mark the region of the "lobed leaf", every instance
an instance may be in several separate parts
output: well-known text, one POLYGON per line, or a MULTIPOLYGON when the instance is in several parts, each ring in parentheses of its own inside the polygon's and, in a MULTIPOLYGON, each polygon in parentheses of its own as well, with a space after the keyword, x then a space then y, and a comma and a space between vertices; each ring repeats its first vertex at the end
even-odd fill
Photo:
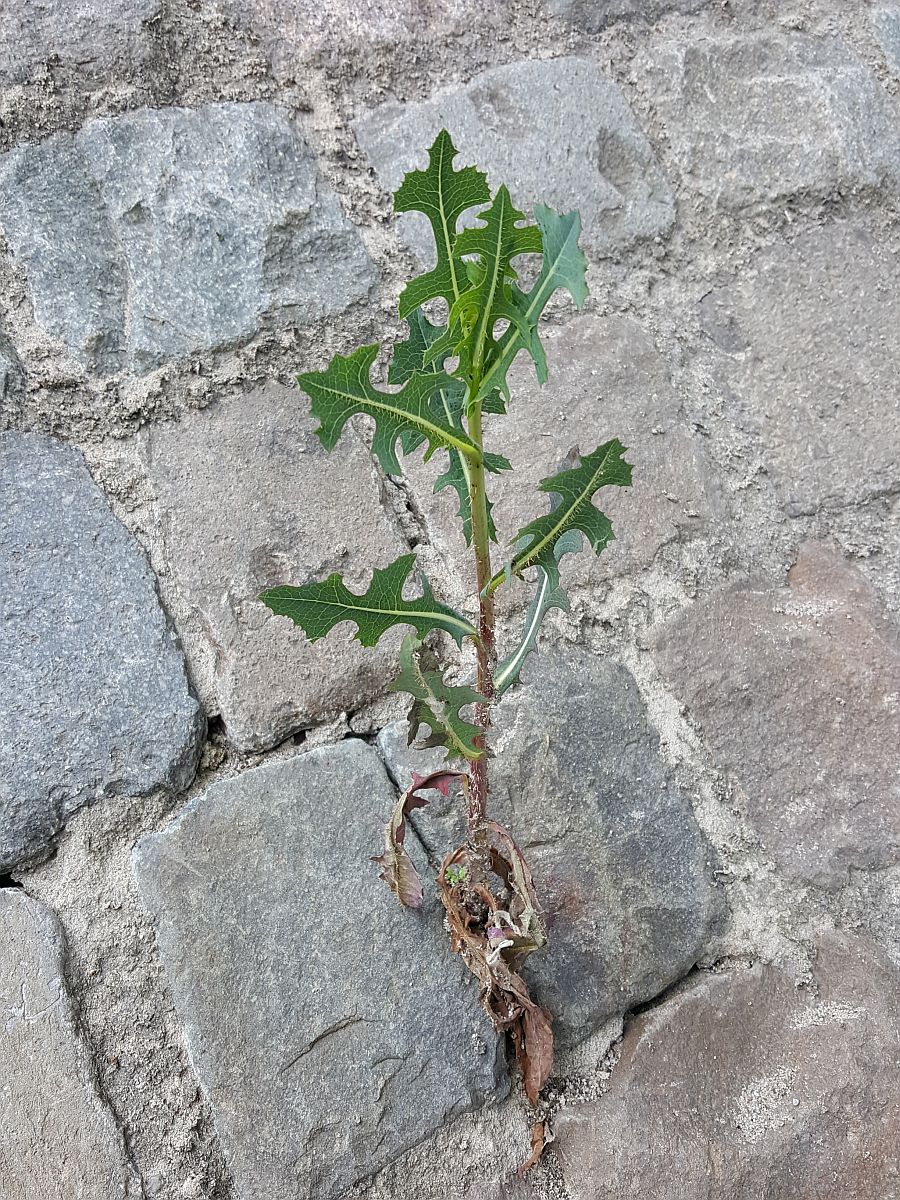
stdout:
MULTIPOLYGON (((433 491, 437 493, 449 486, 457 492, 459 503, 458 512, 466 545, 470 546, 472 542, 472 521, 470 468, 467 460, 455 450, 448 451, 449 464, 446 471, 436 479, 433 491)), ((486 470, 495 473, 511 469, 511 463, 503 456, 489 452, 484 454, 484 465, 486 470)), ((495 542, 499 541, 492 514, 493 502, 486 498, 488 532, 489 538, 495 542)))
MULTIPOLYGON (((465 459, 455 451, 449 451, 449 464, 447 470, 435 480, 434 489, 435 494, 450 486, 456 491, 459 503, 458 511, 466 546, 471 546, 473 534, 471 500, 470 470, 465 459)), ((492 541, 497 542, 498 538, 492 514, 493 503, 487 498, 488 535, 492 541)))
MULTIPOLYGON (((433 344, 441 337, 445 327, 432 324, 422 309, 420 307, 405 317, 409 332, 407 339, 394 345, 390 364, 388 370, 388 383, 399 386, 405 383, 416 373, 422 374, 435 370, 428 353, 433 344)), ((451 383, 458 389, 464 390, 465 386, 461 380, 451 378, 451 383)), ((442 358, 437 364, 438 370, 444 366, 442 358)))
MULTIPOLYGON (((429 374, 442 369, 443 362, 426 365, 425 359, 429 348, 441 333, 441 328, 430 323, 420 308, 407 317, 409 335, 406 341, 395 344, 387 376, 389 384, 399 386, 406 384, 415 374, 429 374)), ((460 430, 465 432, 460 416, 467 387, 463 381, 446 375, 429 399, 431 410, 460 430)), ((416 429, 407 429, 401 435, 401 446, 404 454, 412 454, 425 440, 425 435, 416 429)), ((448 454, 467 462, 457 450, 448 447, 448 454)))
POLYGON ((423 213, 431 223, 436 245, 437 263, 431 271, 417 277, 407 284, 400 296, 399 307, 400 316, 405 317, 431 299, 444 298, 451 307, 467 285, 462 265, 454 253, 454 244, 459 219, 463 212, 490 199, 490 192, 485 174, 472 166, 456 171, 451 164, 458 153, 447 130, 441 130, 429 151, 429 164, 426 170, 415 170, 407 174, 395 194, 394 207, 397 213, 416 211, 423 213))
POLYGON ((506 375, 517 354, 524 348, 534 360, 539 383, 544 384, 547 378, 546 358, 538 334, 538 323, 544 308, 555 291, 561 287, 569 291, 577 309, 582 307, 587 295, 585 256, 577 244, 581 231, 580 216, 577 210, 563 215, 542 204, 535 204, 534 215, 541 234, 543 254, 542 268, 531 290, 526 295, 511 283, 510 290, 518 312, 518 318, 500 338, 493 358, 487 367, 474 400, 481 401, 492 391, 499 390, 507 394, 506 375))
POLYGON ((315 642, 343 621, 353 621, 357 626, 356 638, 365 646, 374 646, 386 631, 396 625, 412 625, 420 636, 434 629, 446 631, 460 646, 463 636, 477 637, 477 631, 466 619, 447 606, 435 600, 428 580, 422 577, 423 595, 411 601, 403 598, 402 591, 417 557, 411 553, 399 558, 388 567, 374 570, 370 588, 362 596, 350 592, 339 573, 333 573, 326 580, 297 587, 282 586, 267 590, 259 597, 275 614, 287 616, 303 629, 310 641, 315 642))
POLYGON ((555 549, 563 534, 570 530, 577 530, 584 534, 594 551, 599 554, 614 537, 610 520, 592 504, 592 499, 599 488, 610 485, 629 486, 631 482, 631 466, 622 459, 625 448, 617 438, 599 446, 592 454, 581 456, 579 467, 562 471, 541 481, 539 486, 542 491, 556 494, 560 500, 548 513, 534 520, 520 530, 515 539, 517 550, 507 570, 501 571, 493 577, 487 586, 488 593, 495 591, 510 574, 517 575, 530 566, 541 566, 550 577, 554 587, 559 583, 559 569, 555 549))
MULTIPOLYGON (((495 695, 499 698, 518 678, 527 656, 535 647, 540 628, 545 615, 554 607, 568 612, 568 598, 564 590, 543 567, 538 566, 535 591, 525 618, 522 635, 516 649, 497 666, 494 676, 495 695)), ((560 536, 554 548, 554 556, 557 563, 565 553, 577 552, 581 547, 581 534, 576 530, 570 530, 560 536)))
POLYGON ((427 458, 439 447, 450 448, 477 460, 479 456, 478 449, 462 429, 454 426, 432 403, 432 398, 443 389, 454 386, 454 381, 442 371, 430 371, 424 374, 412 373, 400 391, 392 393, 378 391, 371 382, 370 372, 378 351, 377 345, 361 347, 349 356, 335 355, 325 371, 304 373, 297 377, 298 386, 311 398, 311 413, 321 421, 315 433, 328 451, 336 444, 347 421, 353 414, 362 413, 373 418, 375 423, 373 451, 387 474, 399 475, 401 468, 395 452, 398 438, 414 434, 428 443, 427 458))
POLYGON ((401 673, 392 683, 391 690, 408 692, 414 699, 409 714, 408 745, 412 745, 422 724, 427 725, 431 731, 429 736, 417 743, 417 748, 446 747, 448 758, 459 757, 474 760, 484 757, 484 749, 476 746, 475 739, 483 732, 478 726, 460 716, 460 708, 484 702, 485 698, 469 685, 449 685, 443 678, 436 658, 416 637, 407 634, 400 650, 401 673))
POLYGON ((463 230, 457 237, 454 251, 461 256, 477 256, 477 269, 470 272, 471 285, 459 297, 451 309, 448 324, 452 332, 459 323, 463 331, 463 339, 455 341, 464 369, 470 369, 480 376, 496 347, 494 329, 499 320, 507 320, 513 325, 522 325, 523 336, 530 336, 510 287, 516 276, 511 260, 521 254, 542 252, 541 232, 536 225, 522 226, 526 215, 515 208, 506 186, 501 186, 489 208, 479 215, 482 226, 463 230))
MULTIPOLYGON (((400 385, 406 382, 415 372, 428 370, 425 361, 430 349, 441 335, 442 329, 429 321, 420 308, 407 317, 410 333, 407 340, 396 345, 388 374, 389 383, 400 385)), ((467 458, 454 448, 448 448, 448 469, 435 480, 434 489, 436 493, 450 486, 456 491, 459 499, 459 514, 466 545, 472 545, 472 523, 470 493, 470 470, 467 458)), ((457 428, 463 430, 463 409, 467 386, 460 380, 447 376, 448 382, 435 391, 431 399, 432 406, 457 428)), ((492 392, 485 398, 484 412, 505 414, 505 404, 500 392, 492 392)), ((405 454, 412 453, 424 440, 424 436, 412 430, 401 436, 401 444, 405 454)), ((484 458, 486 468, 494 472, 511 468, 508 461, 500 455, 486 454, 484 458)), ((492 503, 488 500, 488 531, 493 542, 498 540, 491 513, 492 503)), ((443 368, 443 357, 437 365, 443 368)))

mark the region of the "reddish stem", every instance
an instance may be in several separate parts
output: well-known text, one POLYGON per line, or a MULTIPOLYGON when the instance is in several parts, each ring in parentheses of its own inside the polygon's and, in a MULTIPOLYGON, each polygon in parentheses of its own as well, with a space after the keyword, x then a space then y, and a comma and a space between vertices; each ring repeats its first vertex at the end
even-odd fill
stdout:
MULTIPOLYGON (((484 468, 482 462, 470 468, 470 494, 477 591, 479 596, 479 640, 476 644, 477 658, 477 689, 486 700, 475 707, 475 720, 481 731, 475 741, 480 748, 486 751, 491 705, 494 698, 493 671, 495 656, 494 633, 494 605, 492 597, 482 595, 491 578, 488 515, 484 468)), ((489 868, 489 851, 486 825, 489 790, 487 752, 471 765, 467 812, 467 843, 476 883, 486 876, 489 868)), ((480 449, 482 444, 481 409, 477 405, 470 418, 469 427, 470 437, 480 449)))

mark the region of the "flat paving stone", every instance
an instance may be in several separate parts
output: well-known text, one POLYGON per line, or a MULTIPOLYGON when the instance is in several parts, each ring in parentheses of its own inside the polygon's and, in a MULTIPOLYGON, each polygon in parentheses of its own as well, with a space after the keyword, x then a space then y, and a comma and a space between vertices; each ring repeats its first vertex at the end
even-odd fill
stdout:
MULTIPOLYGON (((423 103, 387 104, 363 115, 354 125, 360 143, 384 188, 395 191, 405 173, 428 162, 425 153, 442 127, 447 128, 461 154, 456 164, 474 163, 487 172, 492 188, 506 182, 515 203, 525 210, 538 200, 560 210, 580 209, 583 225, 583 244, 599 255, 612 255, 642 239, 666 236, 674 222, 674 200, 654 154, 618 86, 587 58, 570 57, 543 61, 525 61, 483 71, 464 86, 445 88, 423 103)), ((410 213, 399 220, 402 236, 424 262, 433 257, 433 245, 426 217, 410 213)))
POLYGON ((357 231, 318 172, 314 154, 285 115, 272 104, 234 102, 188 108, 147 109, 89 121, 76 136, 60 134, 39 145, 21 145, 0 158, 0 224, 28 274, 37 320, 87 365, 103 374, 127 368, 143 373, 170 358, 226 348, 251 338, 265 322, 310 324, 340 312, 367 295, 377 275, 357 231))
POLYGON ((241 750, 262 750, 319 721, 355 709, 384 692, 395 674, 399 631, 385 637, 376 649, 364 649, 353 639, 354 625, 343 624, 314 645, 287 618, 276 617, 256 598, 268 587, 283 583, 302 584, 340 570, 357 593, 367 587, 374 567, 387 565, 408 549, 383 501, 381 480, 363 441, 350 430, 329 454, 316 437, 306 398, 299 392, 272 383, 263 390, 189 414, 176 423, 156 425, 142 436, 141 454, 162 514, 162 555, 167 565, 166 588, 194 675, 209 712, 222 714, 229 737, 241 750))
POLYGON ((638 55, 632 75, 646 94, 683 176, 684 186, 719 207, 729 209, 873 190, 895 195, 900 187, 900 126, 898 108, 869 67, 839 40, 775 32, 731 37, 697 37, 650 48, 638 55))
POLYGON ((96 187, 70 134, 64 132, 36 145, 22 145, 0 156, 0 225, 14 253, 26 268, 36 321, 52 336, 61 340, 75 356, 102 373, 114 372, 125 367, 127 352, 125 327, 128 284, 125 265, 121 260, 111 222, 99 202, 96 187))
MULTIPOLYGON (((660 756, 658 736, 650 725, 635 683, 629 671, 586 650, 570 647, 565 650, 543 649, 526 663, 525 684, 508 691, 497 710, 491 765, 491 812, 512 834, 528 858, 550 930, 550 947, 532 959, 526 970, 537 997, 553 1013, 557 1040, 563 1047, 577 1044, 612 1016, 652 998, 696 964, 724 913, 721 895, 711 881, 716 855, 695 821, 689 802, 660 756)), ((426 844, 440 856, 465 840, 462 804, 457 800, 429 804, 411 817, 426 844)), ((407 787, 413 770, 423 773, 438 766, 441 754, 406 749, 406 722, 398 722, 379 734, 379 746, 398 786, 407 787)))
POLYGON ((147 62, 152 46, 148 27, 161 13, 161 0, 4 0, 0 13, 0 85, 26 84, 43 70, 61 67, 76 70, 81 79, 97 86, 108 82, 111 74, 140 69, 147 62))
POLYGON ((793 516, 813 513, 822 507, 854 504, 900 488, 900 466, 895 448, 900 444, 900 410, 896 398, 896 382, 900 368, 900 295, 896 283, 900 269, 900 255, 881 237, 855 224, 838 222, 806 232, 789 244, 765 250, 734 281, 707 294, 701 303, 701 321, 713 343, 723 352, 712 360, 711 372, 727 422, 756 438, 762 460, 787 512, 793 516))
POLYGON ((900 861, 900 653, 895 635, 876 611, 869 587, 861 575, 825 545, 804 545, 783 587, 764 582, 736 584, 680 613, 652 634, 653 653, 662 675, 701 731, 717 765, 738 783, 748 820, 768 851, 789 874, 800 881, 835 887, 845 884, 853 871, 885 867, 900 861))
POLYGON ((699 977, 662 1006, 641 1015, 629 1026, 606 1094, 595 1103, 567 1108, 557 1115, 555 1148, 571 1200, 599 1200, 613 1195, 619 1200, 738 1200, 764 1196, 769 1200, 883 1200, 896 1195, 900 1168, 900 1050, 897 1042, 899 978, 892 964, 864 941, 831 933, 817 947, 813 986, 801 988, 787 972, 763 965, 699 977))
POLYGON ((450 950, 435 899, 418 912, 402 908, 381 881, 369 856, 383 846, 383 825, 396 797, 375 749, 352 739, 245 772, 211 786, 166 831, 141 839, 133 854, 138 887, 150 912, 194 1068, 208 1098, 238 1197, 244 1200, 334 1200, 454 1117, 506 1092, 509 1085, 497 1040, 479 1005, 476 986, 450 950))
POLYGON ((8 432, 0 435, 0 706, 0 872, 47 854, 69 816, 83 805, 104 796, 141 795, 162 787, 178 792, 191 782, 203 740, 206 722, 190 688, 182 655, 158 598, 155 581, 142 551, 113 514, 78 451, 45 436, 8 432))
MULTIPOLYGON (((712 537, 725 520, 728 502, 698 436, 690 433, 665 363, 647 333, 630 318, 581 316, 562 326, 541 331, 549 367, 549 383, 539 387, 530 360, 521 354, 509 374, 510 415, 485 418, 486 444, 508 456, 514 471, 489 476, 489 489, 501 544, 493 553, 499 565, 519 528, 548 509, 550 496, 538 490, 540 480, 557 472, 574 446, 587 454, 615 435, 629 448, 624 458, 634 466, 632 488, 608 487, 597 493, 594 504, 612 520, 615 539, 598 557, 591 550, 564 558, 561 570, 566 589, 597 589, 614 578, 647 568, 664 546, 702 534, 712 537)), ((473 590, 471 556, 462 538, 456 493, 448 488, 434 495, 432 485, 444 466, 412 455, 404 460, 404 471, 427 522, 430 538, 451 564, 462 588, 473 590)), ((527 606, 531 588, 515 585, 497 594, 503 609, 527 606)))
POLYGON ((122 1134, 106 1104, 97 1092, 93 1064, 65 984, 66 947, 62 929, 53 913, 19 889, 0 888, 0 1194, 7 1200, 36 1200, 62 1196, 86 1200, 137 1200, 145 1194, 130 1166, 122 1134))

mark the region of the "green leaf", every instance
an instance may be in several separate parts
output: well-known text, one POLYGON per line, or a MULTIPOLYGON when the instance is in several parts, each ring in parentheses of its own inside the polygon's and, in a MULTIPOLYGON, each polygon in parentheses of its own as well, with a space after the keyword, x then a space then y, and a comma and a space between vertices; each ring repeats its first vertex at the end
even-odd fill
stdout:
POLYGON ((464 636, 476 637, 478 632, 467 620, 450 608, 435 600, 427 579, 422 578, 423 594, 419 599, 407 600, 402 597, 403 588, 415 562, 415 554, 402 555, 387 568, 375 569, 369 589, 362 596, 350 592, 339 574, 334 572, 326 580, 297 587, 281 586, 265 591, 259 598, 276 614, 290 617, 306 634, 310 641, 316 642, 342 621, 353 621, 358 627, 355 637, 365 646, 374 646, 388 629, 399 624, 412 625, 420 636, 434 629, 444 630, 459 646, 464 636))
MULTIPOLYGON (((497 666, 494 676, 495 693, 499 698, 518 678, 527 656, 535 647, 540 628, 547 612, 556 607, 568 612, 569 606, 567 594, 559 584, 557 575, 556 582, 544 568, 539 566, 534 594, 526 616, 520 641, 515 650, 497 666)), ((578 530, 568 530, 559 537, 554 548, 554 556, 557 564, 565 553, 577 552, 581 548, 582 538, 578 530)))
POLYGON ((377 344, 359 348, 349 356, 335 355, 325 371, 305 373, 297 377, 298 386, 312 399, 311 412, 322 422, 315 432, 327 450, 334 448, 348 419, 358 412, 372 417, 375 422, 373 450, 386 473, 399 476, 401 469, 396 453, 396 439, 410 433, 419 434, 428 444, 426 459, 439 447, 453 448, 477 461, 479 452, 466 433, 453 425, 431 403, 432 398, 445 387, 454 387, 454 381, 442 371, 433 371, 426 374, 413 373, 403 387, 395 393, 380 392, 371 383, 370 372, 378 351, 377 344))
POLYGON ((544 384, 547 378, 546 358, 538 336, 537 326, 542 312, 553 293, 561 286, 569 291, 577 308, 581 309, 587 296, 585 256, 578 246, 581 228, 579 212, 560 214, 541 204, 535 204, 534 215, 541 232, 543 247, 543 263, 541 271, 531 290, 526 295, 512 283, 510 287, 520 318, 511 324, 499 340, 494 358, 488 365, 475 399, 482 402, 491 391, 500 389, 506 395, 506 375, 519 350, 526 349, 534 359, 539 383, 544 384))
MULTIPOLYGON (((397 386, 405 384, 416 374, 431 374, 443 368, 443 362, 426 365, 425 360, 429 348, 441 334, 442 328, 431 324, 420 308, 406 318, 410 331, 408 339, 395 345, 388 371, 388 383, 397 386)), ((432 412, 464 433, 461 415, 466 389, 464 382, 446 374, 440 386, 432 394, 429 401, 432 412)), ((401 435, 401 445, 404 455, 412 454, 425 440, 425 436, 417 429, 407 429, 401 435)), ((452 448, 448 451, 452 459, 466 461, 458 451, 452 448)))
POLYGON ((417 748, 446 747, 448 758, 459 757, 474 760, 483 757, 485 751, 474 744, 481 731, 479 727, 460 716, 459 708, 483 702, 485 698, 469 685, 449 685, 444 681, 436 657, 414 635, 407 635, 403 641, 400 653, 401 672, 391 685, 392 691, 405 691, 414 698, 409 714, 408 745, 412 745, 422 724, 427 725, 432 733, 417 744, 417 748))
POLYGON ((630 486, 632 467, 621 458, 625 448, 618 439, 612 439, 590 454, 580 456, 580 466, 560 472, 541 481, 540 490, 557 495, 560 499, 551 510, 522 528, 514 540, 517 551, 507 570, 501 571, 491 579, 486 590, 492 593, 510 574, 517 575, 530 566, 541 566, 550 577, 554 587, 558 585, 559 571, 555 550, 558 541, 567 530, 579 530, 598 555, 614 537, 609 518, 593 506, 592 499, 598 489, 607 485, 630 486))
MULTIPOLYGON (((472 525, 470 469, 467 460, 455 450, 449 450, 448 455, 449 460, 447 470, 435 480, 433 491, 437 493, 450 486, 456 491, 459 502, 458 515, 461 522, 464 539, 467 547, 471 546, 473 533, 472 525)), ((486 470, 495 473, 511 469, 511 463, 503 456, 489 452, 484 454, 484 465, 486 470)), ((491 500, 486 498, 488 531, 489 538, 495 542, 499 541, 492 515, 493 505, 491 500)))
MULTIPOLYGON (((459 501, 458 515, 461 521, 464 539, 467 546, 472 544, 472 521, 470 487, 470 474, 468 463, 457 452, 450 450, 448 469, 436 479, 433 490, 436 494, 449 486, 456 490, 459 501)), ((484 457, 485 468, 493 473, 511 469, 511 465, 505 457, 498 454, 486 453, 484 457)), ((489 538, 495 542, 499 541, 492 515, 493 503, 488 497, 486 501, 489 538)))
POLYGON ((452 164, 458 152, 446 130, 441 130, 429 151, 428 169, 408 172, 396 193, 394 206, 397 213, 416 211, 423 213, 431 223, 436 245, 437 261, 435 268, 408 283, 400 296, 399 311, 403 318, 431 299, 444 298, 451 307, 467 284, 462 267, 454 253, 454 242, 459 219, 464 211, 491 199, 485 174, 472 166, 455 171, 452 164))
MULTIPOLYGON (((453 488, 459 497, 458 513, 466 546, 471 546, 473 537, 470 491, 470 473, 466 462, 459 454, 450 451, 448 469, 435 480, 433 492, 437 493, 449 487, 453 488)), ((487 500, 489 537, 496 543, 498 539, 495 526, 491 515, 492 503, 487 500)))
MULTIPOLYGON (((388 383, 395 386, 400 386, 405 383, 416 373, 422 374, 443 367, 443 359, 435 367, 425 361, 430 348, 444 332, 444 327, 433 325, 421 309, 417 309, 406 317, 409 334, 406 340, 395 344, 390 365, 388 369, 388 383)), ((464 384, 459 380, 451 380, 456 387, 464 390, 464 384)))
MULTIPOLYGON (((442 327, 431 324, 420 308, 407 317, 410 333, 408 339, 396 345, 388 374, 388 382, 397 385, 405 383, 415 372, 425 370, 425 359, 429 350, 442 335, 442 327)), ((456 490, 459 500, 459 510, 466 546, 472 545, 472 527, 470 493, 470 474, 467 458, 451 447, 448 451, 449 461, 447 470, 435 480, 434 491, 439 492, 449 486, 456 490)), ((463 430, 463 407, 467 387, 462 381, 447 376, 448 382, 433 394, 430 404, 456 428, 463 430)), ((404 454, 412 453, 424 440, 424 436, 412 429, 400 436, 404 454)), ((484 412, 504 415, 505 404, 499 392, 494 392, 485 397, 484 412)), ((485 454, 485 467, 494 472, 511 468, 507 460, 499 455, 485 454)), ((498 540, 491 514, 492 503, 488 500, 488 521, 489 535, 494 542, 498 540)), ((443 360, 437 366, 443 366, 443 360)))
MULTIPOLYGON (((439 347, 446 333, 446 327, 433 325, 421 310, 417 310, 406 318, 410 333, 406 341, 395 344, 388 372, 388 384, 400 386, 406 382, 416 373, 426 374, 445 369, 445 359, 454 353, 453 348, 439 347)), ((443 383, 432 402, 435 407, 443 412, 455 424, 463 428, 463 411, 466 386, 463 380, 448 375, 451 384, 443 383)), ((484 396, 483 413, 506 415, 505 399, 498 389, 484 396)))
MULTIPOLYGON (((484 225, 463 230, 457 237, 454 249, 459 256, 474 255, 478 258, 477 270, 471 273, 472 285, 461 294, 451 309, 448 324, 452 331, 460 322, 464 336, 456 348, 464 368, 480 373, 496 346, 493 335, 497 321, 508 320, 515 326, 523 323, 522 315, 510 289, 510 284, 517 277, 511 260, 521 254, 542 252, 541 232, 537 226, 521 226, 526 216, 513 206, 507 187, 501 186, 489 208, 478 216, 484 225)), ((531 337, 527 325, 523 325, 522 336, 531 337)))
POLYGON ((577 309, 582 309, 588 294, 586 279, 586 258, 578 243, 581 231, 580 215, 577 210, 561 214, 542 204, 536 204, 533 211, 535 219, 541 231, 544 255, 544 264, 538 279, 528 298, 536 298, 549 289, 549 294, 558 287, 567 288, 577 309))

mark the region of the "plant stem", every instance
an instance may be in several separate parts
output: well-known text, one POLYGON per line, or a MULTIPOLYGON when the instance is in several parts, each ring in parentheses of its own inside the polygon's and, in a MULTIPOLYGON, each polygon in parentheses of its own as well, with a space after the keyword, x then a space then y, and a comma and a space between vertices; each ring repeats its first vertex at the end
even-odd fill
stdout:
MULTIPOLYGON (((475 707, 475 720, 481 731, 474 743, 486 750, 487 731, 490 725, 490 710, 494 695, 493 670, 495 660, 494 637, 494 604, 491 596, 482 597, 482 591, 491 579, 491 569, 487 502, 484 463, 480 460, 470 468, 470 496, 472 519, 472 537, 476 568, 476 584, 479 597, 479 641, 476 645, 477 655, 477 690, 487 699, 475 707)), ((467 828, 467 845, 475 876, 483 878, 489 870, 487 828, 488 758, 486 753, 472 763, 468 793, 467 828)), ((478 447, 482 448, 482 418, 481 405, 476 403, 469 418, 469 436, 478 447)))

